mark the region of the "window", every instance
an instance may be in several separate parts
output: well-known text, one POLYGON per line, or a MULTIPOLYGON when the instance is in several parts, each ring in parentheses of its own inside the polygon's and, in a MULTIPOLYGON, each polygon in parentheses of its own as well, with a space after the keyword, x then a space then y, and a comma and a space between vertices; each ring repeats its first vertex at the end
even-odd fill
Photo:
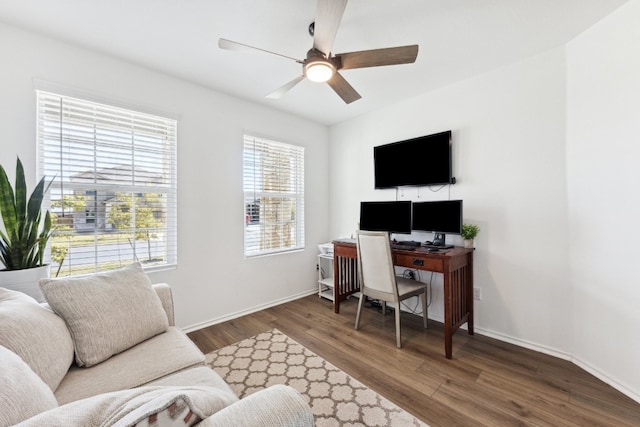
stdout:
POLYGON ((141 262, 144 267, 171 265, 177 263, 176 212, 176 120, 151 115, 46 92, 37 91, 39 174, 53 180, 49 192, 49 207, 53 221, 53 234, 50 240, 52 276, 67 276, 115 269, 133 262, 141 262))
POLYGON ((96 200, 97 192, 88 190, 85 193, 85 204, 87 208, 85 211, 85 220, 86 224, 95 224, 96 214, 97 209, 96 200))
POLYGON ((244 250, 246 257, 285 252, 304 248, 304 148, 296 146, 245 135, 243 156, 244 172, 244 213, 245 217, 244 250))

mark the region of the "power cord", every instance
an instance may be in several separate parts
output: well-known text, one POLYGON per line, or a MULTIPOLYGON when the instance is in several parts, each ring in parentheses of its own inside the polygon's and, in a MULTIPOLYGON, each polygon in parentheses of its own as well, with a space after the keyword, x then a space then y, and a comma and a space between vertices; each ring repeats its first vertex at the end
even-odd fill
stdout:
MULTIPOLYGON (((428 309, 431 306, 433 298, 432 289, 432 285, 434 274, 432 271, 428 282, 429 289, 428 290, 428 298, 427 305, 428 309)), ((419 270, 418 272, 418 280, 422 281, 421 275, 419 270)))
MULTIPOLYGON (((409 311, 413 314, 417 315, 417 309, 419 304, 419 300, 417 300, 414 308, 413 309, 408 306, 404 301, 401 301, 402 306, 403 306, 409 311)), ((422 314, 421 312, 420 314, 422 314)))
MULTIPOLYGON (((411 269, 405 269, 403 273, 403 277, 408 279, 420 281, 420 271, 411 269)), ((419 303, 418 298, 416 301, 415 307, 411 308, 403 301, 401 301, 401 305, 405 307, 409 311, 413 314, 418 314, 417 311, 419 303)), ((430 302, 428 302, 427 307, 430 307, 430 302)))
MULTIPOLYGON (((401 277, 422 282, 421 274, 420 270, 405 269, 401 277)), ((382 303, 378 300, 369 300, 363 304, 367 308, 377 308, 378 313, 382 313, 382 303)), ((427 307, 428 308, 431 306, 433 298, 432 291, 432 284, 434 272, 431 272, 428 284, 429 288, 428 290, 427 307)), ((401 301, 401 305, 403 306, 410 312, 417 315, 417 309, 419 304, 419 300, 416 300, 416 304, 413 308, 409 307, 404 301, 401 301)), ((389 313, 393 310, 387 306, 386 312, 389 313)))

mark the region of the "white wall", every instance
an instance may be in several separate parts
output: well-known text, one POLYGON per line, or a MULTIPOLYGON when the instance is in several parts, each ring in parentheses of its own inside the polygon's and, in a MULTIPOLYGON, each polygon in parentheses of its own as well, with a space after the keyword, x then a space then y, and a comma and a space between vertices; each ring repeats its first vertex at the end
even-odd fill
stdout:
POLYGON ((328 234, 328 131, 326 127, 280 112, 223 95, 189 83, 112 58, 0 24, 0 51, 3 55, 0 76, 0 163, 12 172, 17 154, 21 157, 31 181, 36 184, 36 119, 34 79, 41 79, 114 102, 178 115, 178 269, 151 274, 154 282, 169 282, 173 287, 179 326, 187 327, 221 319, 311 291, 316 285, 316 244, 327 240, 328 234), (295 253, 245 260, 243 254, 244 212, 242 194, 242 137, 244 130, 306 147, 306 250, 295 253))
POLYGON ((640 2, 628 2, 608 17, 572 41, 567 48, 568 88, 567 93, 568 115, 567 130, 568 172, 572 297, 575 303, 574 319, 575 357, 579 362, 598 369, 600 376, 622 385, 624 391, 640 402, 640 338, 640 276, 638 272, 639 252, 634 229, 640 217, 640 165, 640 53, 640 2))
MULTIPOLYGON (((477 331, 571 360, 640 402, 640 339, 640 289, 636 265, 639 257, 632 229, 640 216, 639 168, 640 54, 640 2, 629 2, 564 47, 337 125, 331 129, 330 157, 331 237, 349 236, 357 226, 359 200, 393 200, 396 192, 373 190, 372 146, 452 128, 454 134, 454 171, 459 183, 434 194, 427 189, 402 189, 397 195, 399 199, 421 200, 464 199, 465 221, 479 224, 482 231, 476 240, 475 285, 483 289, 483 301, 476 301, 477 331)), ((441 278, 436 282, 434 306, 430 310, 430 317, 442 320, 441 278)), ((406 167, 426 167, 429 160, 408 159, 406 167)), ((425 240, 425 235, 413 235, 416 239, 425 240)))
MULTIPOLYGON (((453 133, 454 174, 459 183, 436 193, 426 188, 404 188, 397 194, 400 200, 425 200, 464 199, 464 221, 478 224, 482 230, 476 240, 475 265, 475 286, 482 288, 483 299, 476 302, 476 327, 481 332, 564 356, 571 352, 572 324, 566 322, 571 303, 568 270, 568 236, 565 164, 565 58, 563 49, 557 49, 530 59, 366 115, 331 128, 330 159, 331 234, 333 238, 348 236, 356 229, 359 213, 359 202, 363 200, 393 200, 396 196, 395 190, 373 190, 373 146, 450 129, 453 133)), ((437 277, 430 317, 441 320, 443 316, 442 279, 437 277)), ((407 159, 406 167, 428 167, 430 159, 407 159)), ((417 239, 424 241, 432 235, 416 235, 417 239)))

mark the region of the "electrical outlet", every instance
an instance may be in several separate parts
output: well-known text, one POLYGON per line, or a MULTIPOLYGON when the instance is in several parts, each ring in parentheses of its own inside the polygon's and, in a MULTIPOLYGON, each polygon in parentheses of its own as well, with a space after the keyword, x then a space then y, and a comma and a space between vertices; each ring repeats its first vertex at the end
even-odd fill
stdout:
POLYGON ((482 289, 478 287, 474 287, 473 290, 473 298, 476 300, 482 300, 482 289))

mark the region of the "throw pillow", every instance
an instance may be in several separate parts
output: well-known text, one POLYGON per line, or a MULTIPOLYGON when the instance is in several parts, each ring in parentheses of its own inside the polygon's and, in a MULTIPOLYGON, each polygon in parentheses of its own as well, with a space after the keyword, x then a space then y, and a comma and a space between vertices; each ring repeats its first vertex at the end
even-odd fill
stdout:
POLYGON ((43 381, 19 356, 0 344, 0 365, 2 369, 2 375, 0 375, 0 427, 11 426, 50 409, 56 408, 58 404, 51 389, 43 381))
POLYGON ((206 418, 238 400, 232 393, 209 387, 177 387, 147 386, 132 389, 102 394, 63 405, 25 421, 18 427, 63 426, 79 426, 92 425, 106 427, 152 426, 154 421, 159 422, 154 426, 190 426, 206 418))
POLYGON ((6 347, 21 357, 40 378, 49 386, 51 390, 55 391, 67 372, 73 361, 74 354, 73 341, 64 321, 50 310, 42 306, 29 296, 20 292, 0 288, 0 344, 6 347))
POLYGON ((80 366, 90 367, 143 341, 167 330, 168 320, 159 297, 152 287, 151 281, 142 269, 138 262, 118 270, 90 275, 57 279, 42 279, 39 284, 43 294, 53 310, 65 320, 74 342, 76 363, 80 366))

